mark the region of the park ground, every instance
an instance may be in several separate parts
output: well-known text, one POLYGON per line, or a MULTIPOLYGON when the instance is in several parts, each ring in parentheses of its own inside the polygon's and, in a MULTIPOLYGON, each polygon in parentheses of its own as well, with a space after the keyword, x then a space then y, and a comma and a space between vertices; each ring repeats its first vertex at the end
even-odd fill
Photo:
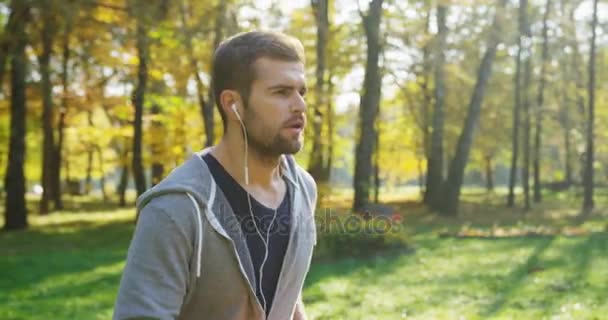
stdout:
MULTIPOLYGON (((464 195, 459 216, 455 218, 440 217, 430 213, 416 202, 395 198, 386 201, 403 217, 403 231, 411 248, 407 250, 382 252, 369 256, 314 261, 303 294, 308 314, 315 319, 608 319, 608 220, 606 191, 600 191, 597 209, 587 216, 580 215, 577 195, 570 193, 555 193, 547 195, 543 204, 526 213, 518 209, 505 209, 503 194, 487 195, 474 190, 464 195)), ((123 209, 89 198, 72 198, 67 200, 67 209, 47 216, 30 215, 31 228, 24 232, 0 232, 0 271, 0 319, 110 319, 129 241, 134 227, 134 208, 123 209)), ((324 205, 337 207, 344 206, 349 202, 336 197, 327 201, 324 205)), ((36 202, 29 201, 33 210, 36 202)))

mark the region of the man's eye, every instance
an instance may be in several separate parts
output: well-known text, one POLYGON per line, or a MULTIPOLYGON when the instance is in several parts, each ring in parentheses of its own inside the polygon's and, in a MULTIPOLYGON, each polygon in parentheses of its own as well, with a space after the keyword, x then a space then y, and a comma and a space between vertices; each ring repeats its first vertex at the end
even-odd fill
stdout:
POLYGON ((289 95, 289 91, 285 89, 283 89, 281 90, 275 91, 275 95, 276 94, 280 95, 285 96, 289 95))

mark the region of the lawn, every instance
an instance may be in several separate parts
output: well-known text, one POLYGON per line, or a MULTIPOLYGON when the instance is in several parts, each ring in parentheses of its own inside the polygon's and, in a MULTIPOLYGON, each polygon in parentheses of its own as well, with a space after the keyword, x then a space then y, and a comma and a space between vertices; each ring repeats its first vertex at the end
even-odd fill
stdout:
MULTIPOLYGON (((414 251, 407 253, 387 253, 365 258, 318 262, 313 264, 304 289, 304 299, 309 315, 316 319, 608 319, 608 244, 607 219, 601 208, 584 220, 576 219, 576 211, 567 198, 555 194, 547 204, 526 214, 498 207, 496 198, 465 195, 460 218, 442 218, 426 213, 424 208, 410 203, 394 203, 404 218, 404 231, 411 240, 414 251), (565 232, 565 226, 572 226, 574 232, 565 232)), ((46 216, 31 216, 31 230, 23 232, 0 233, 0 271, 0 319, 109 319, 133 226, 134 211, 101 205, 73 202, 70 210, 46 216)))

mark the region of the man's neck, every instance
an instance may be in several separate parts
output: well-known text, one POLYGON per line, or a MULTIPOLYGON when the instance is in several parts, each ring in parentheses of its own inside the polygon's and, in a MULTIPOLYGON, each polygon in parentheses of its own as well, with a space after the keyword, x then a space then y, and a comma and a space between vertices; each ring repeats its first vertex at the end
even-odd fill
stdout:
MULTIPOLYGON (((280 163, 280 156, 274 157, 270 157, 262 155, 251 148, 248 151, 248 166, 249 184, 258 186, 264 188, 271 188, 281 181, 279 165, 280 163)), ((245 156, 244 147, 242 141, 231 141, 225 137, 213 148, 211 153, 222 165, 234 179, 244 186, 245 184, 245 156)))

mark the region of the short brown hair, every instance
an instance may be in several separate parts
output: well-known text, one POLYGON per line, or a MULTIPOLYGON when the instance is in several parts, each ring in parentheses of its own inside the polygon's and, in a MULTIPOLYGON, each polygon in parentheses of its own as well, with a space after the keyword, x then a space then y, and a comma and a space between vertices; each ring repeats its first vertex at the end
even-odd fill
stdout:
POLYGON ((304 51, 302 43, 295 38, 278 32, 262 31, 252 31, 238 34, 223 41, 215 51, 213 59, 212 83, 215 102, 219 110, 225 130, 226 130, 226 117, 221 105, 220 95, 223 90, 235 90, 239 92, 246 105, 252 84, 255 79, 255 72, 253 65, 258 58, 266 57, 286 61, 304 62, 304 51))

